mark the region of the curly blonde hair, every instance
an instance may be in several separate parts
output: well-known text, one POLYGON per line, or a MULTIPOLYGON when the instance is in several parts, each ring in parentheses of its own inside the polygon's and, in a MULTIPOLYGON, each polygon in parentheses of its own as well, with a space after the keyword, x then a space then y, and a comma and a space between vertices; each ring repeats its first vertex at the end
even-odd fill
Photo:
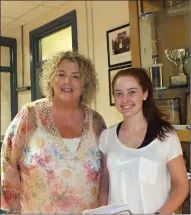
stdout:
POLYGON ((44 62, 43 66, 42 67, 42 71, 40 75, 40 86, 42 93, 46 98, 51 99, 53 98, 54 94, 53 87, 53 83, 56 72, 56 70, 60 63, 64 60, 68 60, 78 64, 80 74, 83 81, 83 90, 81 98, 81 102, 85 103, 86 104, 90 104, 94 97, 98 89, 98 83, 97 74, 94 66, 90 59, 88 59, 82 55, 76 52, 71 51, 67 51, 65 52, 60 52, 58 53, 50 59, 44 62))

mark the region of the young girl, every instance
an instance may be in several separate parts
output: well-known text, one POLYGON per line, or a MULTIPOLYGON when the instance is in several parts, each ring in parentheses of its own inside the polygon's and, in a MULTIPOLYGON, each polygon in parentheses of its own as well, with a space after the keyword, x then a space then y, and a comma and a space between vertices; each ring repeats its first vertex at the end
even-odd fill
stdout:
POLYGON ((123 121, 103 131, 100 138, 100 143, 99 147, 103 154, 103 171, 100 183, 100 206, 111 204, 128 204, 132 213, 173 213, 183 202, 188 194, 189 186, 186 169, 183 158, 180 142, 171 124, 163 119, 161 114, 157 108, 154 101, 152 84, 145 70, 140 68, 129 68, 131 69, 121 70, 114 76, 112 84, 113 94, 117 110, 123 115, 124 119, 123 121))

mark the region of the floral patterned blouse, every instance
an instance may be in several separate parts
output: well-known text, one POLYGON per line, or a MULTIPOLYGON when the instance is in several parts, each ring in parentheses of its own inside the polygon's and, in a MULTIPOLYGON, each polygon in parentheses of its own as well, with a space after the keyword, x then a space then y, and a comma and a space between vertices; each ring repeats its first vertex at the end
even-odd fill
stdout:
POLYGON ((100 133, 106 128, 104 120, 97 112, 90 109, 84 105, 85 113, 81 139, 76 152, 72 153, 64 143, 63 139, 55 126, 50 109, 50 104, 48 99, 41 99, 25 105, 16 116, 10 125, 6 133, 1 152, 1 209, 7 211, 25 213, 79 213, 86 209, 95 208, 97 203, 101 165, 100 159, 101 156, 97 144, 100 133))

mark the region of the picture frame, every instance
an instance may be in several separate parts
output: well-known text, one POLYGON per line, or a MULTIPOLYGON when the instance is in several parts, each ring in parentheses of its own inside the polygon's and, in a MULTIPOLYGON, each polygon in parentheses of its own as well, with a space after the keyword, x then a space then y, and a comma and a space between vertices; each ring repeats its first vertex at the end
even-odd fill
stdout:
POLYGON ((118 72, 123 69, 127 69, 132 67, 132 65, 130 64, 128 65, 126 65, 114 68, 110 68, 108 69, 108 73, 109 89, 109 96, 110 106, 115 106, 115 103, 114 98, 112 94, 112 82, 114 75, 118 72))
POLYGON ((125 25, 112 29, 106 32, 107 44, 108 59, 108 63, 109 67, 113 67, 120 66, 126 64, 132 64, 131 50, 130 41, 130 24, 125 24, 125 25))

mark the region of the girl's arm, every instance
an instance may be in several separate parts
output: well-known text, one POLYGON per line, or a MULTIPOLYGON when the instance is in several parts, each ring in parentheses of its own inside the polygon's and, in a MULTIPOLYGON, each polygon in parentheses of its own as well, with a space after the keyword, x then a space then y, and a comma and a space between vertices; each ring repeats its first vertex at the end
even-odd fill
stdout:
POLYGON ((175 212, 181 205, 183 203, 187 196, 189 192, 189 183, 187 175, 187 171, 185 165, 184 160, 182 155, 179 155, 179 156, 171 160, 167 163, 167 167, 168 166, 171 178, 171 182, 172 186, 169 196, 169 197, 165 203, 157 212, 163 214, 163 213, 168 214, 175 212))

